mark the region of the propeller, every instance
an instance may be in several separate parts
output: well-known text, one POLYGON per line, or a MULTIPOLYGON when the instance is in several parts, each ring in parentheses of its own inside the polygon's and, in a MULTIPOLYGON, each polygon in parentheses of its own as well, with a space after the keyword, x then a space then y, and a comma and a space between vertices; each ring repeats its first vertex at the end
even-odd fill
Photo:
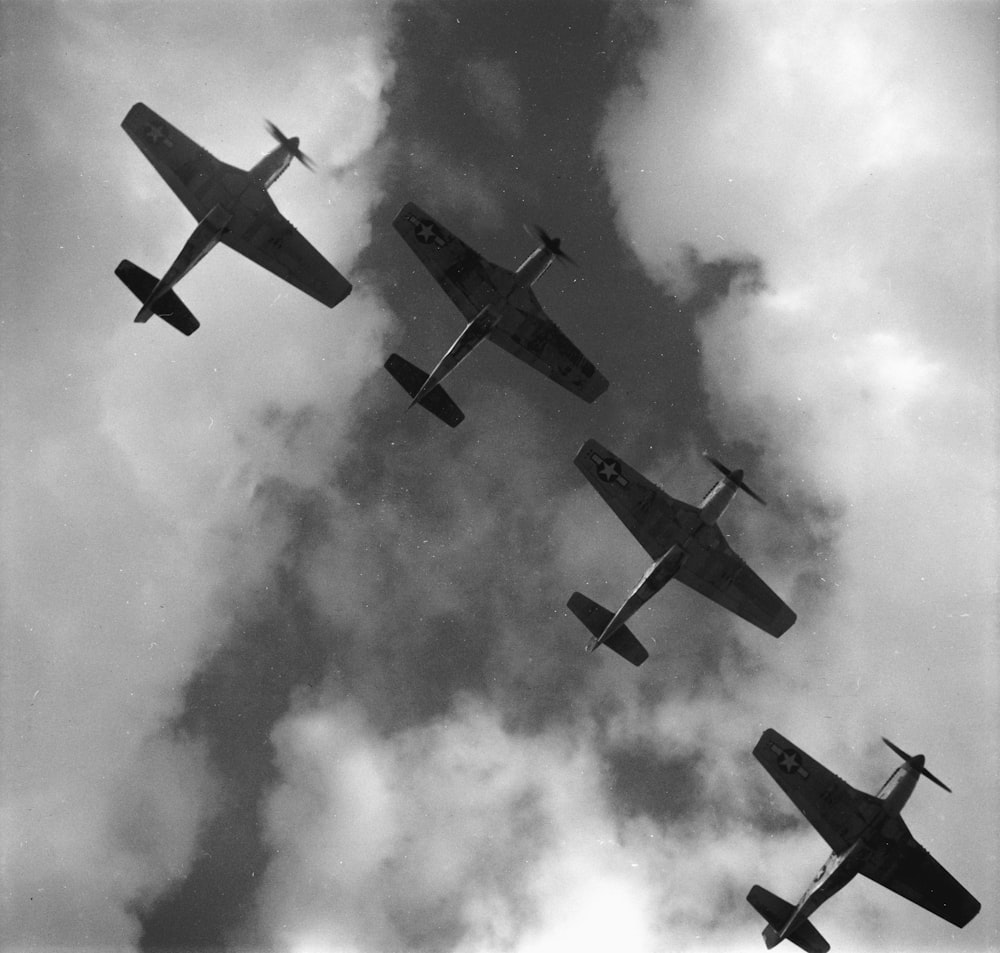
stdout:
POLYGON ((756 493, 743 482, 743 472, 741 469, 735 470, 730 470, 716 459, 706 453, 704 455, 706 460, 733 482, 741 489, 762 505, 767 506, 766 501, 756 493))
MULTIPOLYGON (((915 759, 909 755, 883 736, 882 740, 891 750, 907 762, 911 762, 915 759)), ((921 774, 945 790, 952 794, 951 789, 921 765, 920 768, 921 774)), ((920 759, 922 760, 922 756, 915 756, 920 759)))
POLYGON ((537 225, 532 226, 524 225, 526 232, 543 246, 548 251, 553 254, 554 257, 573 265, 577 264, 574 259, 561 250, 561 239, 551 237, 544 229, 537 225))
POLYGON ((277 126, 269 120, 265 120, 268 131, 282 146, 309 169, 315 172, 315 165, 311 159, 299 150, 299 137, 287 138, 277 126))

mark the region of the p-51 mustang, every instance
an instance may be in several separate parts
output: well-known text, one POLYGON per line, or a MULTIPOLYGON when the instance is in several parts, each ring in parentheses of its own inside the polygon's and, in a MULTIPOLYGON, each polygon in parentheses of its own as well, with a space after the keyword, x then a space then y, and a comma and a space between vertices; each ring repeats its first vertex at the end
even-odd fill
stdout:
POLYGON ((142 103, 132 106, 121 126, 199 223, 174 263, 160 280, 127 260, 121 262, 115 272, 143 303, 134 321, 145 322, 155 313, 187 336, 193 333, 200 324, 172 289, 219 241, 230 247, 331 308, 346 298, 352 285, 279 213, 267 191, 295 158, 311 168, 310 160, 300 151, 298 137, 287 138, 271 122, 266 125, 280 145, 264 157, 248 172, 223 164, 142 103))
POLYGON ((832 849, 832 853, 796 907, 755 884, 746 899, 769 923, 762 933, 769 950, 786 938, 810 953, 827 953, 831 946, 807 919, 816 909, 860 873, 960 928, 965 926, 980 910, 981 904, 913 838, 900 815, 921 774, 943 788, 951 791, 925 768, 924 755, 910 756, 883 737, 883 741, 905 761, 874 796, 854 789, 772 729, 765 730, 752 752, 832 849))
POLYGON ((696 506, 674 499, 591 438, 582 447, 573 462, 655 561, 615 614, 576 591, 567 605, 593 634, 586 651, 591 652, 603 643, 638 667, 648 658, 648 653, 624 623, 673 577, 776 638, 793 626, 797 616, 730 547, 715 524, 740 488, 763 505, 764 501, 743 483, 743 470, 731 471, 710 457, 709 461, 725 474, 696 506))
POLYGON ((442 381, 484 339, 490 340, 589 403, 605 392, 609 383, 547 316, 530 288, 558 258, 567 259, 559 239, 552 238, 539 228, 534 229, 539 246, 514 273, 486 260, 413 203, 406 204, 395 218, 392 224, 466 318, 467 326, 429 375, 396 354, 391 354, 384 366, 412 397, 410 405, 419 404, 453 428, 463 421, 465 416, 441 386, 442 381))

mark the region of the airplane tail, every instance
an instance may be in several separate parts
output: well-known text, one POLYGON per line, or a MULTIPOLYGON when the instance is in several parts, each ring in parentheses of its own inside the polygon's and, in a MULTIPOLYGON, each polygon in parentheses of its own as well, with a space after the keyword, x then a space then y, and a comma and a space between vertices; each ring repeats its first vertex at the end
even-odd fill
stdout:
MULTIPOLYGON (((194 333, 200 326, 199 322, 179 298, 176 293, 171 290, 158 297, 152 306, 153 312, 179 331, 188 336, 194 333)), ((128 260, 122 260, 114 272, 130 290, 144 303, 155 288, 158 282, 155 277, 128 260)))
POLYGON ((798 924, 795 929, 783 938, 779 931, 791 918, 795 912, 795 907, 758 885, 754 885, 747 896, 748 902, 769 922, 763 933, 766 946, 769 950, 786 938, 808 953, 828 953, 830 945, 813 925, 807 919, 798 924))
MULTIPOLYGON (((383 366, 411 397, 416 397, 429 375, 397 354, 391 353, 383 366)), ((457 427, 464 419, 464 414, 439 384, 420 399, 419 404, 452 428, 457 427)))
POLYGON ((612 613, 579 592, 574 592, 568 601, 567 606, 594 636, 587 648, 590 652, 600 644, 605 645, 636 666, 641 665, 648 657, 648 652, 625 625, 621 626, 602 642, 598 640, 613 617, 612 613))

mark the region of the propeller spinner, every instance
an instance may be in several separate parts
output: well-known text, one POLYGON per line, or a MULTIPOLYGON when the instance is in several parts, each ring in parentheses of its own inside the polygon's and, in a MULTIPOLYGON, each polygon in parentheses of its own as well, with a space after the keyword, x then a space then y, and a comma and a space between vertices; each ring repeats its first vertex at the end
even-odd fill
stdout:
POLYGON ((743 472, 741 469, 735 470, 731 470, 716 459, 706 453, 704 455, 706 460, 722 473, 742 490, 762 505, 767 506, 766 501, 743 482, 743 472))
POLYGON ((299 141, 298 137, 287 138, 276 125, 269 120, 265 120, 266 126, 270 134, 297 159, 305 165, 310 171, 315 171, 315 163, 299 149, 299 141))

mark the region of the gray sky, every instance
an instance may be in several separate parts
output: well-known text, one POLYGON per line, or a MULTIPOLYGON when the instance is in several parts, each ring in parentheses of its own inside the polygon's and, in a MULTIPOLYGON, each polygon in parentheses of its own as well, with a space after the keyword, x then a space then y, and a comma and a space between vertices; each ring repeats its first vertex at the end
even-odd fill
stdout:
POLYGON ((996 18, 990 3, 288 3, 5 3, 0 10, 2 112, 2 756, 0 850, 5 950, 551 951, 760 951, 762 922, 743 898, 755 882, 794 902, 825 858, 825 847, 749 754, 762 728, 775 727, 858 788, 873 791, 898 764, 878 736, 920 753, 955 794, 920 784, 904 815, 913 835, 985 904, 962 931, 859 878, 812 918, 836 951, 987 950, 1000 943, 998 828, 996 18), (132 325, 137 303, 112 273, 123 256, 161 275, 195 224, 118 125, 133 102, 144 101, 222 160, 248 169, 271 145, 262 118, 301 138, 319 174, 294 166, 271 192, 279 208, 356 286, 332 312, 225 248, 214 251, 176 289, 203 325, 189 340, 159 321, 132 325), (563 608, 573 589, 615 608, 644 571, 647 557, 571 465, 578 446, 593 435, 676 496, 696 502, 714 480, 702 449, 742 467, 769 507, 738 499, 722 522, 735 548, 798 610, 799 623, 777 642, 681 587, 669 586, 633 620, 652 657, 638 671, 607 651, 585 656, 586 631, 563 608), (492 261, 512 268, 532 250, 523 222, 557 233, 580 267, 552 268, 535 290, 543 306, 613 383, 594 406, 582 404, 494 348, 480 348, 448 383, 468 419, 454 432, 415 409, 380 367, 390 349, 429 369, 459 331, 462 319, 389 225, 404 201, 415 200, 492 261))

